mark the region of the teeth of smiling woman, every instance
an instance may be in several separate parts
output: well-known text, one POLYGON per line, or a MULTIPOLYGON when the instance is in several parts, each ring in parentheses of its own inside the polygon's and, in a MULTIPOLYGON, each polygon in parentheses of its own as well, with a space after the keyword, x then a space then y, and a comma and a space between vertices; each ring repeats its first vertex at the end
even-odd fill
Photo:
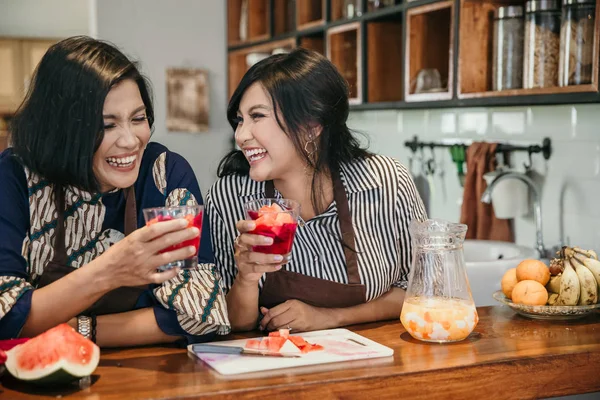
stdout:
POLYGON ((112 166, 121 167, 125 167, 130 165, 136 160, 137 156, 133 155, 134 156, 131 156, 120 158, 111 157, 107 158, 107 162, 112 166))
POLYGON ((266 149, 250 149, 252 150, 247 150, 245 153, 250 162, 260 159, 264 157, 266 153, 266 149))

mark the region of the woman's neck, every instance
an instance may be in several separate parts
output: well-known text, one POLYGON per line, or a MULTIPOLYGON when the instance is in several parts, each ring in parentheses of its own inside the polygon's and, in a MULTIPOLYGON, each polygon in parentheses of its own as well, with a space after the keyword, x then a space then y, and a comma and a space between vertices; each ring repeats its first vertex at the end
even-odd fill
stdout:
MULTIPOLYGON (((324 210, 316 210, 313 205, 312 198, 312 189, 313 173, 306 173, 303 171, 300 173, 291 174, 287 177, 282 179, 277 179, 273 181, 275 187, 281 194, 285 198, 297 201, 301 207, 301 216, 303 220, 308 220, 314 217, 324 210)), ((330 175, 323 173, 317 177, 317 185, 316 190, 320 191, 321 197, 317 197, 318 202, 320 201, 319 206, 324 207, 328 206, 333 200, 333 184, 330 175)))

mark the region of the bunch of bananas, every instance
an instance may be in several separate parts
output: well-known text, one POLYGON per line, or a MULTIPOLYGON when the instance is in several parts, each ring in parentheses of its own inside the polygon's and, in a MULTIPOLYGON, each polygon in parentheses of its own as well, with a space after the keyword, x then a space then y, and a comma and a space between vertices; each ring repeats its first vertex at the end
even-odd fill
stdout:
POLYGON ((563 247, 557 254, 558 257, 552 259, 549 267, 551 276, 549 281, 546 286, 549 294, 547 305, 573 306, 578 305, 589 305, 598 303, 600 299, 600 262, 596 253, 592 250, 586 250, 576 247, 563 247))

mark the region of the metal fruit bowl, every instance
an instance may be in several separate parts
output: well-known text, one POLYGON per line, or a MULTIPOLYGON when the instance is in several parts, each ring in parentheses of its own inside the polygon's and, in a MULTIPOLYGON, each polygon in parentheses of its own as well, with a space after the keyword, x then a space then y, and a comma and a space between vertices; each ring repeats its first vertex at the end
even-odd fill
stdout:
POLYGON ((593 313, 598 309, 600 309, 600 304, 569 306, 558 306, 542 305, 536 306, 512 303, 512 301, 505 296, 501 290, 500 290, 493 293, 493 298, 497 301, 508 306, 520 315, 533 319, 550 320, 569 320, 582 318, 593 313))

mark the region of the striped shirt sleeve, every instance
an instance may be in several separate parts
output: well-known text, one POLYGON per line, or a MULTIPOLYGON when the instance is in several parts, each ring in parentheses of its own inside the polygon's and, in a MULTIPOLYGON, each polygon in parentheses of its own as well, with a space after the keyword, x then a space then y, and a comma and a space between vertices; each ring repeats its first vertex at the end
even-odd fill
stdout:
POLYGON ((427 217, 424 205, 411 176, 406 167, 395 160, 395 164, 398 181, 398 187, 395 207, 397 228, 399 233, 397 246, 399 254, 397 268, 402 271, 401 278, 392 285, 399 288, 407 289, 408 283, 408 276, 410 271, 412 260, 412 244, 409 229, 409 225, 412 220, 424 221, 427 217))
POLYGON ((207 193, 206 200, 206 209, 207 217, 210 223, 211 240, 215 257, 215 264, 217 272, 220 274, 224 292, 228 293, 233 284, 237 270, 235 264, 233 244, 235 237, 232 237, 236 229, 232 226, 227 226, 219 209, 214 202, 213 194, 215 190, 223 190, 223 187, 219 188, 221 181, 215 184, 207 193))

